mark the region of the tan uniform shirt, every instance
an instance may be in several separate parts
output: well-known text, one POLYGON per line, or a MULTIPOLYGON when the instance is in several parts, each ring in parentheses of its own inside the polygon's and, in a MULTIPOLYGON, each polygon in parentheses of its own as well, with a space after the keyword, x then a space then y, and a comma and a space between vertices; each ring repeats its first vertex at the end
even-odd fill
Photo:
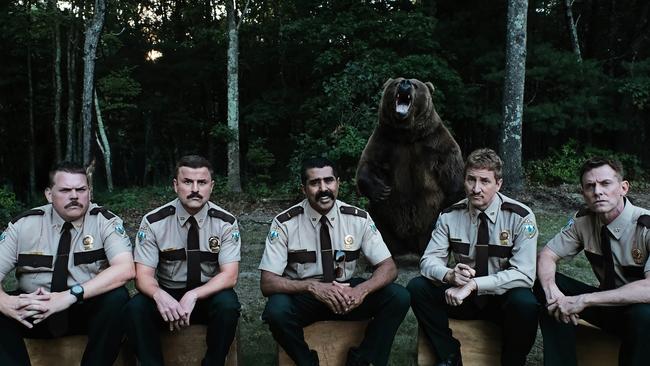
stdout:
MULTIPOLYGON (((31 210, 13 220, 0 238, 0 273, 3 277, 15 267, 19 290, 31 293, 40 287, 50 289, 55 260, 64 220, 56 213, 51 203, 31 210)), ((69 256, 67 285, 82 284, 95 276, 109 266, 109 261, 120 253, 131 251, 131 244, 123 226, 122 220, 107 210, 91 203, 84 217, 72 222, 71 237, 71 255, 69 256)))
MULTIPOLYGON (((606 226, 611 234, 610 240, 615 272, 615 286, 619 287, 630 282, 645 278, 645 274, 650 270, 650 262, 647 257, 650 252, 650 211, 633 205, 627 198, 625 206, 619 217, 606 226)), ((603 224, 597 215, 585 208, 579 211, 560 232, 545 245, 561 258, 574 256, 584 249, 587 257, 597 278, 602 284, 604 280, 604 270, 601 246, 600 232, 603 224)))
MULTIPOLYGON (((260 264, 259 269, 267 271, 293 279, 323 278, 323 274, 320 244, 321 215, 312 208, 307 200, 303 201, 274 218, 266 242, 265 250, 260 264)), ((360 250, 373 266, 392 256, 369 215, 364 211, 337 200, 333 208, 326 215, 330 226, 329 229, 333 251, 343 251, 345 258, 340 262, 334 264, 335 269, 339 267, 337 281, 345 281, 350 279, 354 273, 360 250)))
MULTIPOLYGON (((135 262, 143 264, 156 269, 156 275, 160 284, 166 288, 177 289, 186 288, 187 272, 187 238, 190 225, 187 221, 190 217, 178 198, 171 202, 148 213, 143 219, 137 236, 134 256, 135 262)), ((219 265, 240 261, 240 251, 241 245, 240 234, 237 222, 234 216, 212 202, 208 202, 198 213, 194 215, 199 227, 199 247, 201 254, 201 282, 205 283, 219 273, 219 265)))
MULTIPOLYGON (((536 274, 536 247, 538 232, 534 215, 528 207, 499 193, 497 193, 485 212, 488 218, 489 243, 488 248, 488 275, 474 278, 478 288, 477 295, 500 295, 513 288, 522 287, 532 288, 536 274)), ((432 237, 420 262, 422 276, 442 283, 445 275, 449 270, 448 261, 450 252, 452 252, 456 263, 464 263, 476 269, 475 255, 480 211, 467 204, 469 200, 465 199, 442 212, 432 233, 432 237)))

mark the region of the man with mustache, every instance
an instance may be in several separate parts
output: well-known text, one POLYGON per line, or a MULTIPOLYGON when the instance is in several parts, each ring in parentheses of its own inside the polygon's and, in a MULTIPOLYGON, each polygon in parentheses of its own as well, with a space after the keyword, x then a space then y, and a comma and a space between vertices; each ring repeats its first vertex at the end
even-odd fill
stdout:
POLYGON ((304 340, 303 327, 315 322, 325 320, 348 320, 371 319, 360 347, 351 347, 347 355, 347 365, 374 365, 383 366, 387 364, 394 336, 409 308, 409 294, 403 287, 393 283, 397 275, 397 270, 390 253, 372 220, 366 212, 337 200, 340 179, 332 162, 324 158, 312 158, 302 162, 301 187, 306 199, 275 217, 266 241, 265 249, 259 268, 261 272, 261 289, 268 301, 262 317, 268 324, 275 339, 298 366, 318 365, 319 359, 317 353, 309 348, 304 340), (375 270, 367 280, 353 276, 361 251, 375 270))
POLYGON ((30 361, 22 338, 49 338, 60 335, 86 333, 88 340, 81 365, 112 365, 118 354, 124 331, 122 324, 122 309, 129 299, 128 291, 124 286, 135 274, 130 241, 125 232, 121 219, 106 209, 90 202, 90 188, 85 169, 78 164, 62 162, 49 173, 49 187, 44 191, 49 204, 28 211, 13 219, 0 237, 0 281, 15 267, 18 290, 7 293, 0 289, 0 365, 29 365, 30 361))
POLYGON ((407 287, 411 294, 411 304, 420 326, 431 345, 438 361, 437 365, 462 365, 461 354, 461 344, 452 335, 448 322, 448 317, 460 319, 487 319, 495 321, 502 326, 501 365, 523 366, 536 337, 538 305, 531 289, 535 276, 535 262, 537 235, 535 216, 528 207, 499 193, 502 182, 502 161, 492 149, 477 149, 469 155, 465 164, 464 185, 467 198, 442 211, 420 264, 422 276, 412 279, 407 287), (448 261, 451 254, 454 258, 454 265, 450 268, 448 261))
POLYGON ((164 365, 159 334, 161 330, 175 331, 194 323, 207 324, 207 349, 202 365, 223 365, 234 337, 240 312, 240 304, 234 288, 238 278, 240 255, 240 233, 235 217, 209 200, 214 186, 212 165, 206 158, 196 155, 187 155, 177 162, 173 186, 178 198, 144 215, 137 237, 135 251, 136 273, 136 286, 140 293, 133 298, 126 307, 127 323, 127 335, 141 365, 164 365))
POLYGON ((626 197, 630 185, 624 178, 623 167, 619 161, 601 157, 593 157, 584 162, 579 173, 582 193, 586 206, 578 211, 561 232, 548 242, 538 255, 538 282, 534 288, 540 302, 547 305, 542 313, 540 321, 544 344, 544 365, 576 365, 575 324, 582 318, 619 337, 622 341, 619 353, 619 365, 650 365, 650 354, 647 350, 647 342, 650 336, 650 262, 647 257, 650 250, 650 211, 633 205, 626 197), (600 283, 599 287, 590 286, 557 272, 557 263, 560 259, 573 257, 583 250, 593 270, 600 283))

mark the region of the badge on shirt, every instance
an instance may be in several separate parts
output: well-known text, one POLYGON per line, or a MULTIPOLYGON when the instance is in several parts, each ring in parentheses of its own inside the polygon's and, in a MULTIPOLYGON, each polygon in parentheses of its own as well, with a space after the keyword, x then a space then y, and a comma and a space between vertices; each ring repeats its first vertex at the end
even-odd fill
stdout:
POLYGON ((644 262, 644 257, 642 251, 638 248, 633 248, 631 252, 632 257, 633 259, 636 264, 643 264, 644 262))
POLYGON ((94 242, 94 238, 90 235, 85 235, 82 240, 83 248, 85 250, 91 250, 93 247, 94 242))
POLYGON ((0 235, 0 242, 4 241, 6 237, 6 236, 5 232, 1 232, 0 235))
POLYGON ((563 232, 568 230, 573 226, 574 222, 575 222, 573 217, 570 217, 567 223, 562 229, 561 231, 563 232))
POLYGON ((502 245, 506 245, 506 247, 509 243, 509 232, 506 230, 504 230, 500 232, 499 236, 500 244, 502 245))
POLYGON ((238 241, 240 238, 240 232, 238 231, 236 231, 232 233, 231 236, 234 241, 238 241))
POLYGON ((533 237, 536 234, 537 230, 535 225, 532 220, 528 219, 525 219, 523 225, 523 229, 525 234, 529 239, 533 237))
POLYGON ((136 238, 136 245, 138 245, 146 239, 146 232, 142 229, 138 231, 136 238))
POLYGON ((122 224, 116 224, 115 227, 115 232, 119 234, 120 236, 125 237, 126 235, 125 229, 124 228, 122 224))
POLYGON ((270 231, 268 235, 268 237, 269 241, 274 242, 276 238, 277 239, 279 235, 277 226, 273 226, 270 231))
POLYGON ((346 235, 344 238, 344 245, 346 250, 351 250, 353 247, 354 241, 354 237, 351 235, 346 235))
POLYGON ((208 240, 209 246, 210 251, 214 253, 219 253, 220 249, 220 242, 219 238, 215 236, 211 236, 208 240))
POLYGON ((377 233, 377 228, 375 224, 373 223, 375 222, 371 223, 370 224, 370 228, 373 233, 377 233))

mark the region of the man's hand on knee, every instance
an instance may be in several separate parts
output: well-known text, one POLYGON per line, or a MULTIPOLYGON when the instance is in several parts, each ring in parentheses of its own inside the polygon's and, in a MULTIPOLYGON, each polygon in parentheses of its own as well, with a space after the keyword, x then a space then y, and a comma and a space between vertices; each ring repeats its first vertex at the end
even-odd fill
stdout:
POLYGON ((347 312, 347 306, 344 294, 340 287, 332 283, 313 282, 309 287, 309 292, 318 300, 324 303, 336 314, 343 314, 347 312))

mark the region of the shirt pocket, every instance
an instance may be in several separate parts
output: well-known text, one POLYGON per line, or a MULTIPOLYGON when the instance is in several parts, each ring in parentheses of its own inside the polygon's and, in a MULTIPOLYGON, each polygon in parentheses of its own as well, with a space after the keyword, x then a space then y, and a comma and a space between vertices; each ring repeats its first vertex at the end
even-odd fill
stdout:
POLYGON ((317 260, 315 251, 298 250, 300 251, 289 251, 287 261, 288 259, 288 265, 292 267, 300 279, 312 276, 315 274, 314 269, 317 260))
POLYGON ((95 274, 108 267, 108 263, 104 248, 94 250, 78 252, 73 253, 73 259, 75 267, 79 267, 84 273, 95 274))
POLYGON ((175 278, 179 271, 182 264, 187 258, 186 252, 184 248, 179 249, 169 248, 159 252, 159 258, 160 262, 157 270, 162 277, 171 280, 175 278))
POLYGON ((219 254, 211 252, 204 252, 200 252, 201 270, 209 279, 215 276, 219 273, 219 254))

